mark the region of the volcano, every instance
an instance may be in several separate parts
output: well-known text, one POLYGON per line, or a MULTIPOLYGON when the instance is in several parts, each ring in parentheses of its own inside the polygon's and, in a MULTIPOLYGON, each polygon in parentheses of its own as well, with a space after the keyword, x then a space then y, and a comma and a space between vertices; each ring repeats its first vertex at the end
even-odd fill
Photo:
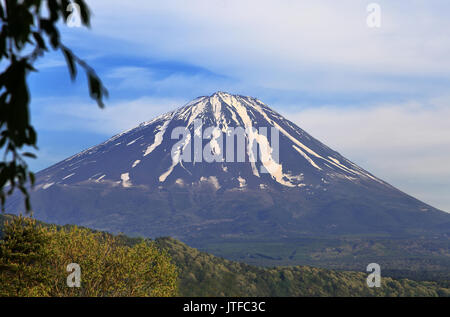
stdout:
MULTIPOLYGON (((403 235, 450 234, 450 215, 434 208, 404 193, 355 164, 313 137, 256 98, 217 92, 210 96, 199 97, 180 108, 153 119, 37 173, 35 185, 31 195, 34 215, 37 219, 58 224, 76 224, 96 229, 148 237, 171 236, 186 242, 228 239, 285 239, 319 235, 403 235)), ((13 213, 20 212, 24 205, 20 197, 9 200, 7 211, 13 213)))

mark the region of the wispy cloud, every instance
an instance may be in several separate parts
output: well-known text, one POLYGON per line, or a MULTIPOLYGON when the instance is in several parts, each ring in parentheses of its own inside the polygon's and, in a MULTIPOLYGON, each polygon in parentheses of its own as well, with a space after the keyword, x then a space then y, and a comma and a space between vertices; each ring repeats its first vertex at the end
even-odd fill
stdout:
POLYGON ((106 74, 105 77, 119 83, 113 88, 120 89, 145 89, 152 86, 154 80, 152 71, 149 69, 144 67, 128 66, 120 66, 122 67, 117 67, 106 74))
POLYGON ((450 126, 447 121, 450 116, 450 98, 441 98, 431 100, 425 103, 409 102, 402 104, 384 104, 367 107, 347 108, 328 106, 317 108, 311 108, 295 113, 286 114, 301 127, 323 142, 376 175, 410 194, 445 210, 450 211, 450 183, 446 180, 450 179, 450 126))
MULTIPOLYGON (((270 82, 271 77, 261 77, 260 74, 290 74, 289 78, 311 67, 338 71, 342 69, 383 74, 448 74, 450 67, 450 39, 442 31, 450 28, 450 22, 446 15, 450 7, 447 1, 433 1, 434 5, 425 4, 421 1, 395 2, 385 0, 379 1, 382 9, 382 28, 372 30, 366 26, 366 3, 346 0, 340 1, 327 0, 321 1, 277 1, 260 0, 238 1, 182 0, 165 2, 137 0, 124 7, 116 0, 109 1, 100 0, 91 3, 96 16, 93 22, 94 33, 136 43, 141 47, 141 54, 157 54, 168 58, 181 59, 210 68, 221 73, 230 72, 240 77, 258 81, 262 84, 270 82), (116 23, 119 16, 122 23, 116 23)), ((293 85, 289 80, 282 84, 293 85)))
POLYGON ((171 109, 175 109, 186 102, 182 100, 158 98, 143 97, 135 100, 129 100, 113 103, 109 103, 106 108, 100 109, 82 99, 52 98, 41 99, 36 101, 36 107, 42 108, 35 114, 35 124, 38 130, 61 132, 81 131, 101 134, 107 137, 136 126, 143 121, 149 120, 171 109))

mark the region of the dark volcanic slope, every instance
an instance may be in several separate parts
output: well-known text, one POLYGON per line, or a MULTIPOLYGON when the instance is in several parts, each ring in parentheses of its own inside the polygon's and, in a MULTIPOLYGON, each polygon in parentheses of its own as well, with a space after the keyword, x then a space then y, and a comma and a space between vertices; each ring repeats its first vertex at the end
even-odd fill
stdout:
MULTIPOLYGON (((232 237, 273 239, 314 234, 377 234, 450 233, 450 215, 436 209, 407 195, 369 173, 326 146, 256 99, 219 92, 207 97, 197 98, 178 110, 170 112, 114 137, 99 145, 82 152, 38 173, 32 201, 36 217, 44 221, 62 224, 71 223, 112 231, 151 236, 171 235, 185 240, 228 238, 232 237), (215 156, 215 163, 178 161, 177 157, 190 149, 195 153, 194 136, 209 127, 216 127, 224 133, 231 127, 247 128, 246 139, 249 143, 264 148, 255 162, 251 162, 250 146, 245 149, 245 162, 231 162, 224 160, 230 143, 223 137, 224 146, 220 147, 220 133, 214 133, 201 144, 215 156), (271 127, 279 133, 279 160, 276 155, 271 127), (182 127, 190 136, 184 139, 172 134, 177 127, 182 127), (172 156, 171 151, 177 142, 179 150, 172 156), (248 132, 254 127, 260 132, 248 132)), ((11 200, 7 212, 17 212, 22 206, 20 199, 11 200)))

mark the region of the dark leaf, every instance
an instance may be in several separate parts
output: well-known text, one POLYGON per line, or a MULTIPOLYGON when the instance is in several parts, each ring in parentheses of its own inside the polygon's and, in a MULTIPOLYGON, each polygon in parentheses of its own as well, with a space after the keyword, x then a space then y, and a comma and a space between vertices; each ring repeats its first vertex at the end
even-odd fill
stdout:
POLYGON ((30 198, 27 192, 25 195, 24 193, 25 197, 25 208, 27 212, 31 212, 31 207, 30 198))
POLYGON ((3 56, 7 56, 8 55, 6 42, 7 38, 7 25, 3 25, 0 34, 0 60, 3 56))
POLYGON ((68 65, 70 76, 72 80, 75 80, 77 72, 73 54, 72 53, 70 50, 64 47, 61 47, 61 49, 63 53, 66 60, 67 65, 68 65))
POLYGON ((29 171, 28 177, 29 175, 30 182, 32 186, 35 184, 35 177, 34 173, 30 172, 29 171))
POLYGON ((92 72, 88 72, 88 80, 91 99, 92 98, 96 100, 99 107, 102 108, 104 107, 103 98, 107 97, 108 93, 106 89, 102 84, 98 77, 93 73, 92 72))
POLYGON ((54 49, 58 48, 60 43, 59 34, 58 30, 54 26, 53 22, 47 19, 41 19, 40 21, 40 25, 41 27, 50 39, 51 44, 54 49))
POLYGON ((3 190, 0 194, 1 208, 3 213, 5 210, 5 193, 4 195, 3 190))
POLYGON ((0 3, 0 19, 5 20, 5 14, 4 10, 3 5, 4 4, 0 3))
POLYGON ((33 36, 35 40, 37 45, 38 45, 39 49, 47 51, 47 48, 43 39, 40 33, 36 32, 33 32, 33 36))
POLYGON ((36 155, 32 153, 28 152, 26 152, 22 153, 23 156, 31 158, 36 158, 36 155))
POLYGON ((80 14, 82 22, 85 26, 90 27, 90 12, 88 7, 85 3, 84 0, 75 0, 75 3, 79 5, 80 9, 80 14))
POLYGON ((28 138, 29 144, 27 145, 30 145, 36 148, 37 138, 37 134, 33 127, 32 126, 28 126, 27 131, 28 138))
POLYGON ((71 7, 68 6, 71 4, 71 1, 67 0, 62 0, 61 3, 62 10, 61 10, 64 17, 64 21, 67 21, 68 17, 70 16, 71 12, 71 11, 67 9, 71 7))
POLYGON ((33 15, 29 11, 26 5, 18 3, 14 1, 8 1, 8 19, 7 17, 8 24, 9 36, 11 36, 14 41, 15 46, 19 51, 23 48, 25 44, 28 40, 33 22, 34 24, 33 15))
POLYGON ((47 4, 48 10, 50 14, 50 20, 51 22, 55 22, 58 20, 59 16, 60 7, 57 1, 55 0, 47 0, 47 4))

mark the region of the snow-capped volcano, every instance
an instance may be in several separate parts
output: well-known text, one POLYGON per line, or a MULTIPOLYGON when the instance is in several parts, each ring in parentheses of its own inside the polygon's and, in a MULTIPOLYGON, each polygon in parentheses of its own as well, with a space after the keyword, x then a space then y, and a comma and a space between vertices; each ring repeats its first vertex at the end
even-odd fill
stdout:
POLYGON ((45 189, 57 184, 75 184, 81 182, 93 182, 117 184, 124 187, 144 185, 150 187, 167 186, 172 184, 185 185, 206 181, 218 188, 242 188, 247 186, 265 188, 269 186, 299 187, 304 190, 325 189, 329 183, 336 179, 342 179, 353 182, 369 181, 387 185, 383 182, 318 141, 257 99, 218 92, 210 96, 197 98, 183 107, 143 123, 137 127, 115 136, 101 144, 69 158, 39 174, 37 189, 45 189), (211 153, 209 161, 204 153, 211 153), (242 137, 241 144, 238 137, 242 137))
MULTIPOLYGON (((179 108, 117 135, 97 146, 90 148, 38 173, 32 199, 36 217, 48 222, 77 224, 105 230, 150 236, 172 235, 186 240, 227 237, 294 237, 307 234, 399 233, 405 232, 450 231, 448 215, 405 194, 371 174, 320 142, 257 99, 220 92, 208 96, 200 97, 179 108)), ((17 199, 9 205, 9 212, 20 210, 22 205, 17 199)))

